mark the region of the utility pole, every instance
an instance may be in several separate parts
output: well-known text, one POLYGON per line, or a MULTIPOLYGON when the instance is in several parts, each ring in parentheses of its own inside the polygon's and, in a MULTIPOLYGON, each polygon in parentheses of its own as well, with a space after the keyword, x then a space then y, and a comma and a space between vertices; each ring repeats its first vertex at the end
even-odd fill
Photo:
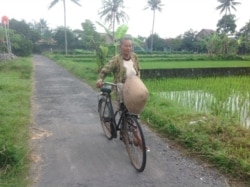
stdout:
POLYGON ((7 16, 3 16, 2 19, 2 25, 4 26, 5 34, 5 40, 7 52, 9 56, 9 58, 12 54, 11 45, 9 34, 9 20, 7 16))

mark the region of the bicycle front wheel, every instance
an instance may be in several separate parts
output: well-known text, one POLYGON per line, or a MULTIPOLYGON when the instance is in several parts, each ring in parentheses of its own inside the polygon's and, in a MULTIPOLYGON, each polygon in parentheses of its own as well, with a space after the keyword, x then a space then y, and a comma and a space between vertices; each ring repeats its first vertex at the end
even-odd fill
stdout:
POLYGON ((134 167, 138 172, 142 172, 145 168, 146 164, 146 148, 145 141, 142 129, 140 124, 135 116, 128 116, 124 121, 123 133, 125 140, 126 148, 132 164, 134 167))
POLYGON ((114 129, 111 119, 111 109, 108 102, 106 102, 106 98, 101 98, 99 101, 98 105, 98 109, 101 125, 104 133, 106 137, 110 140, 113 138, 113 133, 114 129))

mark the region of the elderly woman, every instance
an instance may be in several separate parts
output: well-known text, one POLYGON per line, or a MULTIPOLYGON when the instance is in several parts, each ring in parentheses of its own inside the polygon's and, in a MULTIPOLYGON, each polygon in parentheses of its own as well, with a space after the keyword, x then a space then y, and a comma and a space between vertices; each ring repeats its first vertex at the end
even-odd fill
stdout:
POLYGON ((112 58, 101 70, 99 74, 97 83, 96 84, 97 88, 99 88, 103 85, 103 81, 107 74, 112 73, 114 77, 114 83, 118 83, 118 93, 116 93, 118 102, 123 104, 122 91, 123 83, 125 82, 126 78, 130 76, 135 76, 133 75, 140 77, 140 71, 138 59, 137 55, 133 52, 132 53, 132 48, 133 48, 131 39, 127 38, 124 38, 120 40, 120 54, 117 55, 113 57, 112 58))
MULTIPOLYGON (((132 52, 132 43, 131 39, 127 38, 124 38, 120 40, 120 54, 119 54, 115 56, 101 69, 96 85, 99 89, 103 84, 103 81, 108 73, 113 73, 114 79, 114 83, 116 83, 118 89, 116 93, 118 103, 118 107, 120 107, 120 108, 124 106, 123 102, 124 102, 122 95, 122 91, 123 85, 128 77, 135 76, 139 77, 140 79, 140 69, 137 55, 136 54, 132 52)), ((135 131, 135 137, 138 137, 138 141, 140 142, 140 139, 137 133, 137 131, 135 131)), ((147 145, 145 150, 150 151, 149 147, 147 145)), ((122 140, 123 139, 122 134, 120 134, 120 139, 122 140)))

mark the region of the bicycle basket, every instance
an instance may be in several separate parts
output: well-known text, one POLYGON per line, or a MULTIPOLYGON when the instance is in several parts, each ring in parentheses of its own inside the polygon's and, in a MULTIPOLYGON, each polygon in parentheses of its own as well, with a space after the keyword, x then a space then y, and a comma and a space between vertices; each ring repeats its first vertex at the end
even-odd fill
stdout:
POLYGON ((101 87, 100 91, 101 89, 101 92, 107 93, 111 93, 112 89, 112 86, 110 85, 103 85, 105 86, 101 87))

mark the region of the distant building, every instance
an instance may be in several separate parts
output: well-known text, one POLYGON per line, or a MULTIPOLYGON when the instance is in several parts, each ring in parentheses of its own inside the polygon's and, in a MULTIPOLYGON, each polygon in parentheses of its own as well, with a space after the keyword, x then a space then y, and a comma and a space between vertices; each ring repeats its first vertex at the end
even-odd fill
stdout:
POLYGON ((208 37, 214 34, 216 31, 215 31, 211 29, 202 29, 201 31, 197 33, 196 38, 199 39, 203 39, 208 37))

